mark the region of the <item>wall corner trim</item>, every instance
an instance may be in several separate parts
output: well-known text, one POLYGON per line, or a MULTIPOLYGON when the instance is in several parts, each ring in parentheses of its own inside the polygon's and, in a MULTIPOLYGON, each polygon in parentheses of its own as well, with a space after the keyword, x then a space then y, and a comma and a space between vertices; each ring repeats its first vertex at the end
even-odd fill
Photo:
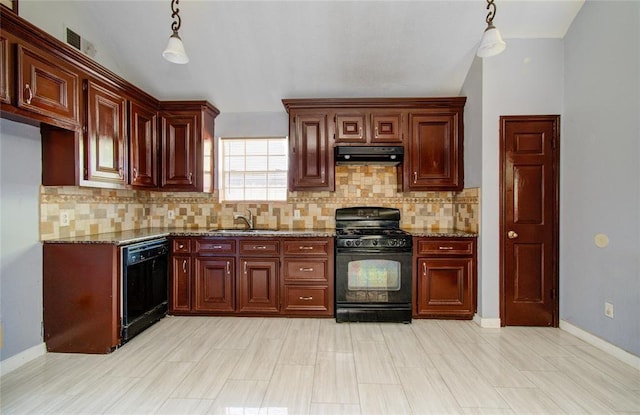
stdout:
POLYGON ((478 314, 474 314, 473 321, 481 327, 484 328, 501 328, 500 322, 500 318, 483 318, 478 315, 478 314))
POLYGON ((1 377, 17 369, 27 363, 47 353, 46 346, 44 342, 23 351, 0 362, 0 377, 1 377))
POLYGON ((630 365, 635 368, 640 370, 640 357, 632 354, 576 326, 565 320, 560 320, 559 324, 559 328, 579 338, 589 344, 605 352, 621 361, 630 365))

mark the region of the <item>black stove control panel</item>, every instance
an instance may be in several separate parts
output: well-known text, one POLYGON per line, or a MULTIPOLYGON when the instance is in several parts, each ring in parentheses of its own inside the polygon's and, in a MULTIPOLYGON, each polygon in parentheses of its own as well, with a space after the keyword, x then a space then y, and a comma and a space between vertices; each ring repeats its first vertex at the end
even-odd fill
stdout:
POLYGON ((342 248, 412 248, 412 239, 410 235, 400 236, 384 236, 357 236, 353 237, 345 236, 339 236, 336 240, 336 246, 342 248))

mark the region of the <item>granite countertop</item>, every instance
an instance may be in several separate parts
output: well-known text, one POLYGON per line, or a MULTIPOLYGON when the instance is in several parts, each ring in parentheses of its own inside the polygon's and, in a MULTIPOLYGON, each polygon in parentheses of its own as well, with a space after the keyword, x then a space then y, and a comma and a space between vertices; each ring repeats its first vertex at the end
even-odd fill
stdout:
POLYGON ((408 232, 413 236, 422 237, 447 237, 466 238, 470 238, 477 237, 479 234, 472 232, 453 229, 430 230, 428 229, 403 229, 408 232))

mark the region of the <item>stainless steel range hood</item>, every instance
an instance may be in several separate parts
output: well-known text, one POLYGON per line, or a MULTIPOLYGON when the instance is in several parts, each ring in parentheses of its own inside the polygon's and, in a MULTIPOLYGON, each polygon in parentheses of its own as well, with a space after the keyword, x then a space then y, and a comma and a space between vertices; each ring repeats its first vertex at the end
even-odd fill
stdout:
POLYGON ((335 154, 335 165, 344 165, 348 164, 355 165, 397 165, 403 162, 404 154, 404 146, 337 146, 334 148, 335 154))

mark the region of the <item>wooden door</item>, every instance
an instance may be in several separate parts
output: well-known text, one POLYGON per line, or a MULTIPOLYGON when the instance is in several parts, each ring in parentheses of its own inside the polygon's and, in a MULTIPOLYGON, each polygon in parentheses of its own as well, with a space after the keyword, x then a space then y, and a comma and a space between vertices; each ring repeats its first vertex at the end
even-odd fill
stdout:
POLYGON ((130 163, 131 185, 138 187, 148 187, 153 188, 158 186, 157 175, 157 118, 155 110, 146 107, 132 101, 130 104, 130 163))
POLYGON ((233 287, 234 275, 234 267, 235 259, 231 257, 226 258, 218 257, 196 257, 195 291, 194 296, 195 298, 194 311, 207 312, 234 311, 234 305, 233 296, 235 291, 233 287))
POLYGON ((275 258, 240 258, 241 273, 239 283, 239 312, 278 312, 278 295, 277 291, 278 281, 278 267, 279 259, 275 258))
POLYGON ((124 97, 91 81, 85 81, 87 121, 85 141, 85 179, 91 181, 98 181, 114 183, 123 185, 127 183, 126 156, 126 121, 125 117, 126 101, 124 97))
POLYGON ((503 325, 558 326, 558 244, 559 196, 558 168, 559 164, 559 115, 546 116, 501 116, 500 140, 501 174, 500 236, 501 252, 501 321, 503 325))
POLYGON ((161 188, 198 191, 197 176, 198 157, 202 154, 199 150, 199 114, 165 114, 162 118, 162 153, 161 188))

